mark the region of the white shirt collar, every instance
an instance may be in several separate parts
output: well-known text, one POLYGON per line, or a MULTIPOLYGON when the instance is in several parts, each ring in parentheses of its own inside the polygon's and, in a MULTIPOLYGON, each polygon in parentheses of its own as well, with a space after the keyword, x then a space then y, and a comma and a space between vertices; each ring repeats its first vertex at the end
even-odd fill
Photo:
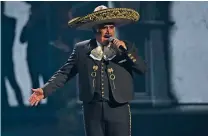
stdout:
POLYGON ((97 46, 103 46, 97 41, 96 39, 97 46))
MULTIPOLYGON (((90 58, 91 56, 94 60, 98 60, 98 61, 102 60, 102 58, 110 60, 111 60, 117 55, 114 55, 110 58, 106 58, 106 56, 102 49, 102 44, 100 44, 96 39, 97 47, 91 51, 90 58)), ((107 46, 110 47, 110 44, 107 46)))

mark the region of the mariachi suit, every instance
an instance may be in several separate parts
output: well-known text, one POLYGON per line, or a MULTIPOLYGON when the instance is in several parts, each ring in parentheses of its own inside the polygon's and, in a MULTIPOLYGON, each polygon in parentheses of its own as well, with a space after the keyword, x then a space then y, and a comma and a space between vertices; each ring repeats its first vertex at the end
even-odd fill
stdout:
POLYGON ((103 59, 99 61, 94 59, 90 57, 91 51, 97 47, 96 39, 91 39, 76 44, 74 49, 71 55, 67 61, 49 80, 42 88, 44 92, 44 97, 46 97, 58 88, 63 86, 64 84, 78 73, 79 75, 79 87, 80 93, 79 97, 81 101, 83 101, 84 118, 86 135, 89 136, 128 136, 131 134, 130 129, 131 123, 131 119, 130 108, 128 103, 133 97, 133 85, 132 72, 134 71, 140 74, 144 73, 146 69, 144 61, 139 57, 137 56, 136 47, 126 42, 127 49, 128 50, 124 52, 118 49, 112 48, 115 54, 113 59, 109 60, 103 59))

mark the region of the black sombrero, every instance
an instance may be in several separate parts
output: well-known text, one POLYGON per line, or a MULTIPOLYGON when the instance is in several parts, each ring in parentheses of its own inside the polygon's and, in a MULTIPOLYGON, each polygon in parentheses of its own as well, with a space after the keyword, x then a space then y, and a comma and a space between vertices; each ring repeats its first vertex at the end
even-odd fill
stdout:
POLYGON ((110 23, 114 23, 116 27, 119 27, 128 24, 133 23, 138 21, 140 16, 139 13, 132 9, 126 8, 108 8, 104 6, 97 6, 99 7, 95 8, 94 12, 83 17, 78 17, 71 20, 68 23, 69 26, 81 30, 92 30, 93 27, 99 25, 99 24, 110 23))

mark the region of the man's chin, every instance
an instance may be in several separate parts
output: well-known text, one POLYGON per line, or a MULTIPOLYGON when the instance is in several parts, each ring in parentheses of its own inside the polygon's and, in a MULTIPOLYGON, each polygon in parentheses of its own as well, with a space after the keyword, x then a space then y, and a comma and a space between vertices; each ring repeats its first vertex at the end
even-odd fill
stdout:
POLYGON ((103 45, 108 45, 109 43, 108 39, 107 41, 106 39, 103 43, 103 45))
POLYGON ((102 45, 108 45, 109 43, 108 38, 103 38, 101 42, 102 45))
POLYGON ((108 41, 108 38, 105 38, 104 36, 103 41, 108 41))

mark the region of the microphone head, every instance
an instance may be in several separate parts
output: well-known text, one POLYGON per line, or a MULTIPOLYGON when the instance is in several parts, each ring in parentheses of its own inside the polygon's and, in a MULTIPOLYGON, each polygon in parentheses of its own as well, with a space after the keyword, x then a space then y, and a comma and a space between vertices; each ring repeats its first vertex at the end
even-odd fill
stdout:
POLYGON ((113 37, 109 37, 108 40, 109 42, 113 42, 114 38, 113 37))

